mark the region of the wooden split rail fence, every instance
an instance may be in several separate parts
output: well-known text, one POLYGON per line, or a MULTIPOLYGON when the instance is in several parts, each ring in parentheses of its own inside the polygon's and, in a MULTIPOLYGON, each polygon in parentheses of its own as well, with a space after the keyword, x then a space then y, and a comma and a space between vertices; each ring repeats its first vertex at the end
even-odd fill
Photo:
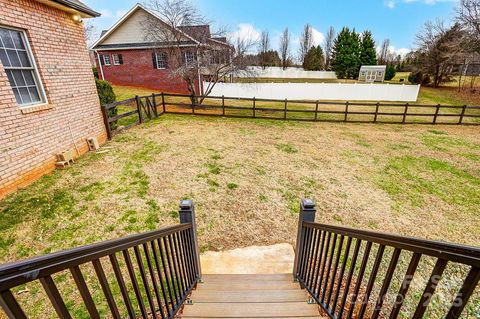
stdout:
POLYGON ((143 123, 166 113, 246 118, 282 120, 366 123, 401 124, 419 124, 480 125, 480 106, 430 105, 406 103, 380 102, 352 102, 289 100, 227 97, 223 96, 195 96, 195 100, 203 103, 192 103, 190 95, 181 94, 161 93, 127 99, 102 106, 103 115, 109 138, 118 133, 133 126, 143 123))

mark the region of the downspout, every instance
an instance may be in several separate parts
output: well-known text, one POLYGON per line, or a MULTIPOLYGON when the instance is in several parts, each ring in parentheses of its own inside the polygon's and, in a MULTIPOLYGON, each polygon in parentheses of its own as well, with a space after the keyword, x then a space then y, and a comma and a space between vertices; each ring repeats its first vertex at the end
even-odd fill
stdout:
POLYGON ((97 50, 94 50, 95 54, 96 52, 98 64, 100 68, 100 72, 101 74, 102 80, 105 80, 103 71, 102 64, 100 58, 100 56, 97 50))

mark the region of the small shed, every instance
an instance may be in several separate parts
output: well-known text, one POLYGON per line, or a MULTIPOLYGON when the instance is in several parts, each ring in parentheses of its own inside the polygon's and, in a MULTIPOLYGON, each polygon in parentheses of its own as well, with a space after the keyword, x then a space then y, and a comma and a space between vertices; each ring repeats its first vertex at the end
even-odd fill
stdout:
POLYGON ((386 66, 387 65, 363 65, 360 69, 358 80, 360 81, 371 82, 383 82, 385 78, 386 66))

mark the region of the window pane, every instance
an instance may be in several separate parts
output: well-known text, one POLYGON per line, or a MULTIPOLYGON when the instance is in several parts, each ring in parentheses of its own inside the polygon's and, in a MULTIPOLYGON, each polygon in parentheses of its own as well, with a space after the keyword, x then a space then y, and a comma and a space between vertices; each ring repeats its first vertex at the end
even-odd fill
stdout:
POLYGON ((21 37, 21 33, 17 31, 11 31, 11 36, 15 45, 16 48, 19 49, 25 49, 25 47, 21 37))
POLYGON ((14 88, 13 87, 13 92, 15 96, 17 103, 17 104, 21 104, 19 105, 23 104, 23 100, 22 102, 20 95, 18 91, 18 89, 14 88))
POLYGON ((31 104, 32 102, 27 88, 19 88, 20 95, 23 102, 23 104, 31 104))
POLYGON ((1 42, 3 42, 3 46, 7 48, 13 48, 15 47, 12 39, 10 35, 10 31, 5 29, 0 29, 0 32, 1 42))
POLYGON ((18 55, 19 56, 22 67, 31 67, 30 61, 26 51, 17 51, 18 55))
POLYGON ((15 81, 17 87, 23 86, 27 86, 26 85, 25 81, 22 75, 22 71, 20 70, 12 70, 12 71, 15 81))
POLYGON ((0 48, 0 60, 3 66, 7 67, 11 66, 9 61, 7 57, 7 55, 5 50, 0 48))
POLYGON ((29 71, 25 70, 21 72, 23 72, 23 75, 25 79, 28 86, 36 86, 35 81, 33 77, 33 71, 29 71))
POLYGON ((31 98, 33 103, 40 102, 41 102, 40 95, 39 97, 38 91, 36 87, 29 87, 28 89, 30 93, 31 98))
POLYGON ((6 70, 7 75, 10 83, 11 87, 16 87, 13 75, 12 70, 6 70))
POLYGON ((12 50, 8 49, 6 51, 11 63, 11 66, 14 67, 21 67, 21 64, 18 56, 16 50, 12 50))

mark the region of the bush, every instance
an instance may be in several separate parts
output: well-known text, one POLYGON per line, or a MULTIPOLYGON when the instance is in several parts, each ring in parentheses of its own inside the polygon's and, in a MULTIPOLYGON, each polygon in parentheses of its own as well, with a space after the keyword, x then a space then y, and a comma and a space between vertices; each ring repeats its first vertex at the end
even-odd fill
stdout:
POLYGON ((409 75, 408 80, 410 83, 415 84, 428 85, 430 82, 430 77, 426 74, 424 74, 420 71, 417 71, 413 72, 409 75))
POLYGON ((94 75, 95 79, 99 79, 98 70, 96 67, 92 67, 92 71, 94 75))
POLYGON ((102 80, 96 79, 96 82, 97 92, 100 100, 100 104, 103 105, 110 103, 115 102, 116 98, 115 94, 112 87, 109 82, 102 80))
MULTIPOLYGON (((100 103, 102 106, 116 101, 116 96, 110 83, 106 81, 97 79, 95 79, 96 83, 97 91, 99 97, 100 103)), ((113 117, 117 115, 118 111, 116 107, 115 107, 108 110, 108 117, 113 117)), ((112 129, 116 129, 117 127, 117 122, 115 121, 110 123, 111 130, 112 129)))
POLYGON ((395 67, 392 65, 388 65, 386 68, 385 76, 385 80, 389 81, 390 80, 394 78, 396 73, 395 67))

